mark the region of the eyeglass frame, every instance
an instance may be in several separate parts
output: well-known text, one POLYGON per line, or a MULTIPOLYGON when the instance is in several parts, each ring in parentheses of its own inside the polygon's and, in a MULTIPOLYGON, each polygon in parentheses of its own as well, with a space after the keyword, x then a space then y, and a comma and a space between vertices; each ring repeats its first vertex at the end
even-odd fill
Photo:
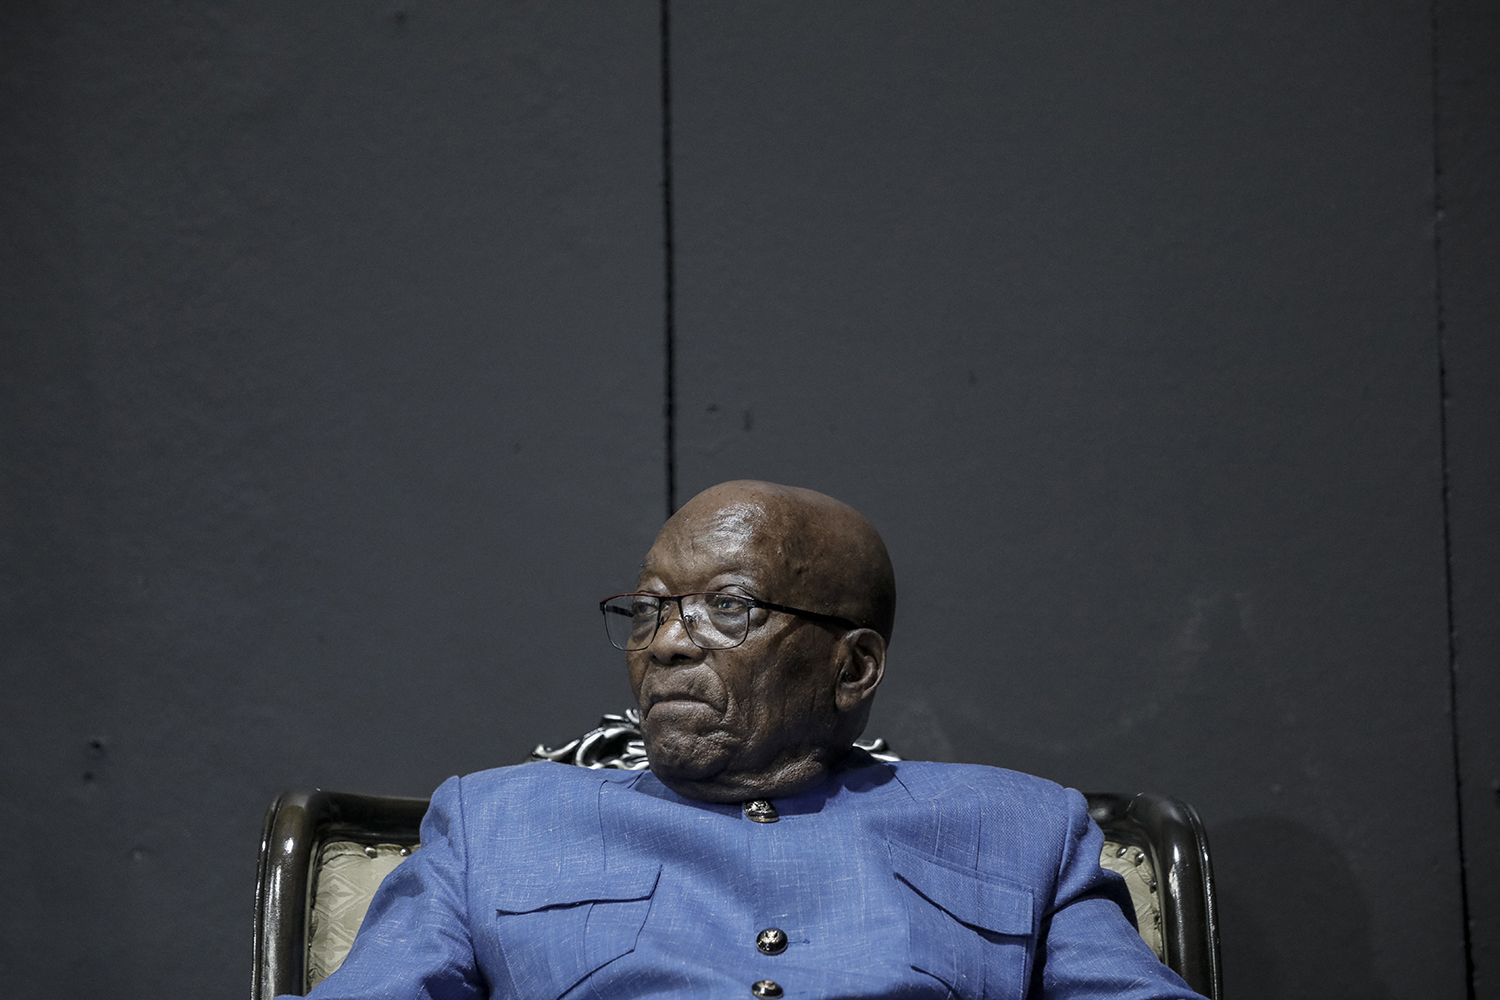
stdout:
MULTIPOLYGON (((718 591, 687 592, 682 594, 661 594, 637 591, 612 595, 600 601, 599 606, 602 615, 609 615, 608 602, 621 597, 650 597, 661 601, 663 609, 667 608, 666 601, 676 601, 678 620, 683 620, 682 599, 695 596, 721 595, 743 601, 748 605, 745 634, 739 641, 730 646, 703 647, 698 643, 684 621, 684 633, 696 648, 708 650, 720 650, 736 648, 747 641, 752 627, 748 614, 749 610, 758 607, 815 621, 819 620, 839 625, 849 630, 854 630, 866 627, 840 616, 791 607, 740 594, 718 591)), ((651 637, 643 646, 621 651, 636 652, 649 648, 670 612, 659 612, 651 637)))

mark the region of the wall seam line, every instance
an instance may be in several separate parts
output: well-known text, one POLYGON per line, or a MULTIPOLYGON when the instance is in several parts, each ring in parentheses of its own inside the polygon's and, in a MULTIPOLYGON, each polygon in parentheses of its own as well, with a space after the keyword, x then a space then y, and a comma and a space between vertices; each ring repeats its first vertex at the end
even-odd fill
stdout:
POLYGON ((1431 0, 1429 10, 1431 94, 1432 104, 1432 233, 1434 314, 1437 351, 1443 554, 1447 638, 1448 694, 1458 862, 1466 993, 1467 1000, 1477 1000, 1465 838, 1461 741, 1459 736, 1458 643, 1454 605, 1453 558, 1451 515, 1451 476, 1448 441, 1448 410, 1450 402, 1446 361, 1446 329, 1443 287, 1442 228, 1444 221, 1442 155, 1441 85, 1438 0, 1431 0))
POLYGON ((675 300, 672 177, 672 140, 669 0, 659 0, 661 110, 662 124, 662 209, 664 264, 664 392, 663 410, 664 430, 664 485, 666 514, 669 519, 676 509, 675 364, 675 300))

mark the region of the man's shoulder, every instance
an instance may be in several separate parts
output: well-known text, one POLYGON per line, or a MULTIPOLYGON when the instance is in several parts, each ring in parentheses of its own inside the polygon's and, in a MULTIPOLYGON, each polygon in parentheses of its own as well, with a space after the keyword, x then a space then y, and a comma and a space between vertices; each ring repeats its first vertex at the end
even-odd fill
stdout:
POLYGON ((542 761, 491 769, 449 779, 435 791, 427 820, 461 826, 467 838, 504 842, 516 851, 547 854, 547 849, 573 837, 597 833, 599 792, 603 785, 637 780, 639 772, 598 769, 542 761))
POLYGON ((992 874, 1049 896, 1069 846, 1086 826, 1086 803, 1079 793, 1047 779, 1007 769, 982 765, 903 762, 894 764, 896 778, 921 808, 909 814, 908 821, 893 823, 888 835, 906 846, 961 866, 977 866, 992 874))
POLYGON ((1004 768, 985 765, 910 761, 893 763, 896 778, 914 799, 929 802, 941 809, 959 806, 977 810, 981 814, 1027 824, 1070 825, 1072 814, 1085 806, 1080 793, 1048 779, 1004 768))
POLYGON ((898 779, 916 798, 946 797, 960 790, 984 796, 1003 798, 1020 797, 1032 801, 1065 798, 1070 790, 1048 779, 1004 768, 987 765, 922 761, 899 761, 892 764, 898 779))
POLYGON ((467 822, 486 821, 502 821, 523 812, 529 814, 555 814, 572 811, 595 800, 601 784, 634 781, 640 776, 638 772, 589 768, 546 761, 538 761, 475 772, 448 781, 434 796, 434 802, 448 794, 458 798, 467 822))
POLYGON ((522 764, 498 767, 466 774, 460 778, 465 792, 499 790, 515 788, 534 789, 548 787, 597 787, 601 781, 629 782, 638 778, 641 772, 604 768, 592 768, 547 761, 533 761, 522 764))

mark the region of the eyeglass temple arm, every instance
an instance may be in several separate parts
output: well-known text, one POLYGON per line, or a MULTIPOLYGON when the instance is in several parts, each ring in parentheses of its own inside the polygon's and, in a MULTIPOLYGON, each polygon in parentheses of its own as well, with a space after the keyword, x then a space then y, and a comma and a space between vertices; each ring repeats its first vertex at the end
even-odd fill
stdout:
POLYGON ((769 610, 837 623, 849 629, 856 629, 864 627, 844 617, 790 607, 757 599, 749 599, 753 605, 765 608, 769 610))

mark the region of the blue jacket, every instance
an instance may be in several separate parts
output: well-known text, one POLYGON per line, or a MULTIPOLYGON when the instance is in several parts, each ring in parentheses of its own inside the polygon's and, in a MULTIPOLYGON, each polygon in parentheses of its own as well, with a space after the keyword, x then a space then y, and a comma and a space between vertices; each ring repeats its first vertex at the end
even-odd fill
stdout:
POLYGON ((311 993, 318 1000, 502 998, 750 998, 751 984, 772 979, 790 1000, 815 997, 1108 998, 1191 998, 1197 996, 1153 956, 1125 915, 1131 908, 1122 880, 1098 866, 1102 838, 1079 794, 1044 780, 997 768, 917 762, 879 763, 858 751, 850 763, 809 794, 774 800, 779 822, 752 823, 739 807, 678 797, 648 772, 595 770, 543 762, 450 779, 437 790, 422 828, 422 848, 382 883, 346 963, 311 993), (779 927, 789 940, 783 953, 767 956, 755 947, 758 932, 779 927))

